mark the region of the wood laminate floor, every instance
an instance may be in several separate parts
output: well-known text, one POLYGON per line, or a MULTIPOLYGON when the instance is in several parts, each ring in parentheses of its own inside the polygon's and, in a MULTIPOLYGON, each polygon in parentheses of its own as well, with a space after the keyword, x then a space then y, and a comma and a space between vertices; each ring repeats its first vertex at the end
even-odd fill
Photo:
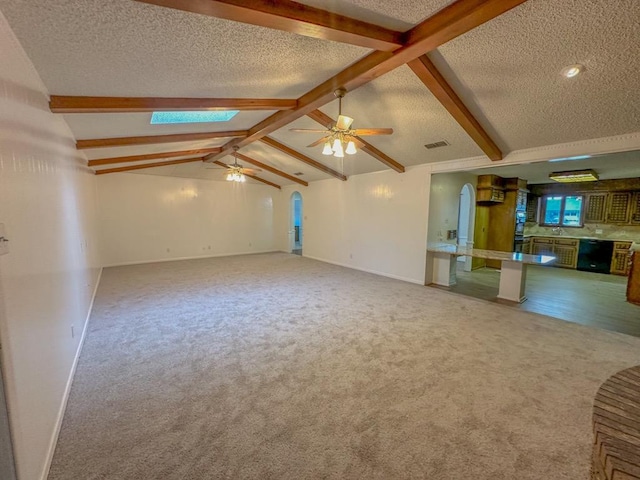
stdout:
MULTIPOLYGON (((550 267, 529 266, 527 270, 527 279, 526 290, 527 300, 520 304, 505 302, 511 306, 518 309, 547 315, 555 318, 640 337, 640 306, 626 302, 626 277, 550 267)), ((463 263, 458 262, 457 285, 448 288, 449 291, 477 298, 504 303, 496 298, 500 274, 499 270, 486 268, 467 272, 463 272, 463 263)))

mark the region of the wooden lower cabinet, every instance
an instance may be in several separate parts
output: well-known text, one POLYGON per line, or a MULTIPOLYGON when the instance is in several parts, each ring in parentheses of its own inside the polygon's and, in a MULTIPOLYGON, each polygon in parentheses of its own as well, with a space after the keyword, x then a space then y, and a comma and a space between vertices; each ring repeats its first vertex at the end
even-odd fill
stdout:
POLYGON ((556 238, 544 237, 533 237, 531 253, 535 255, 552 255, 556 257, 556 262, 552 265, 559 267, 575 269, 577 265, 579 239, 556 238))
POLYGON ((610 270, 610 274, 622 275, 627 276, 629 272, 630 254, 629 249, 631 245, 631 242, 614 242, 613 252, 610 270))
POLYGON ((531 254, 536 255, 553 255, 553 239, 542 237, 532 237, 531 254))
POLYGON ((522 247, 522 253, 525 254, 530 254, 531 252, 531 239, 529 238, 527 238, 523 240, 522 247))

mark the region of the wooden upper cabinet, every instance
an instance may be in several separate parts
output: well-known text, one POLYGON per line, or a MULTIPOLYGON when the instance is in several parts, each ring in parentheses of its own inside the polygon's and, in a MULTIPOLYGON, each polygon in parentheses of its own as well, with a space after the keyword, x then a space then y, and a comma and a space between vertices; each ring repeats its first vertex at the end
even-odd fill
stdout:
POLYGON ((630 223, 634 225, 640 225, 640 192, 635 192, 632 199, 631 216, 630 223))
POLYGON ((538 223, 538 213, 539 197, 534 195, 529 194, 527 199, 526 208, 526 222, 533 222, 538 223))
POLYGON ((611 223, 624 224, 629 222, 631 211, 631 204, 632 192, 611 192, 608 197, 606 222, 611 223))
POLYGON ((609 193, 603 192, 596 193, 590 193, 585 195, 586 199, 586 203, 584 219, 584 223, 604 223, 606 218, 607 197, 609 193))

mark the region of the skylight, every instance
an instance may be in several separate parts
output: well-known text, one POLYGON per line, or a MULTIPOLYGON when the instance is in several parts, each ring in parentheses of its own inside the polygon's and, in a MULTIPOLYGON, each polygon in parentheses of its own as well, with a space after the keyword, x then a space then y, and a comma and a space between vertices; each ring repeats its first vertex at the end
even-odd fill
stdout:
POLYGON ((234 110, 226 110, 224 111, 179 111, 157 112, 153 112, 151 118, 151 124, 169 124, 192 123, 221 122, 225 122, 230 120, 240 111, 234 110))

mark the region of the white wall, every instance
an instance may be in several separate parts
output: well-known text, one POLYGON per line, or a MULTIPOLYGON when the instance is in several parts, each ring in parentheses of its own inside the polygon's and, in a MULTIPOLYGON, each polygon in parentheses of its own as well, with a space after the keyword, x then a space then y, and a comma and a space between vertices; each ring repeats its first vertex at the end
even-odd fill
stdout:
MULTIPOLYGON (((441 242, 456 243, 456 240, 446 241, 446 231, 449 230, 457 229, 460 197, 461 189, 466 183, 470 183, 475 188, 477 181, 477 175, 466 173, 440 173, 432 175, 431 182, 429 220, 429 229, 428 242, 441 242)), ((473 232, 469 232, 471 241, 473 238, 473 232)))
POLYGON ((99 273, 95 228, 95 176, 85 167, 86 161, 78 155, 66 122, 49 112, 47 93, 33 67, 10 30, 4 17, 0 13, 0 222, 5 224, 11 253, 0 257, 0 335, 7 396, 19 480, 34 480, 44 478, 57 434, 68 386, 99 273), (75 337, 70 334, 74 325, 75 337))
POLYGON ((386 171, 350 177, 347 182, 331 179, 311 183, 308 187, 286 186, 277 200, 275 224, 278 248, 287 251, 291 202, 290 198, 292 191, 299 191, 303 199, 303 217, 305 233, 303 251, 304 256, 422 284, 424 280, 428 204, 429 168, 415 167, 402 174, 391 171, 386 171))
POLYGON ((206 256, 226 255, 263 252, 276 250, 273 234, 273 197, 281 194, 278 190, 269 186, 220 181, 212 181, 127 173, 99 175, 98 184, 100 235, 102 250, 102 258, 104 266, 206 256))

